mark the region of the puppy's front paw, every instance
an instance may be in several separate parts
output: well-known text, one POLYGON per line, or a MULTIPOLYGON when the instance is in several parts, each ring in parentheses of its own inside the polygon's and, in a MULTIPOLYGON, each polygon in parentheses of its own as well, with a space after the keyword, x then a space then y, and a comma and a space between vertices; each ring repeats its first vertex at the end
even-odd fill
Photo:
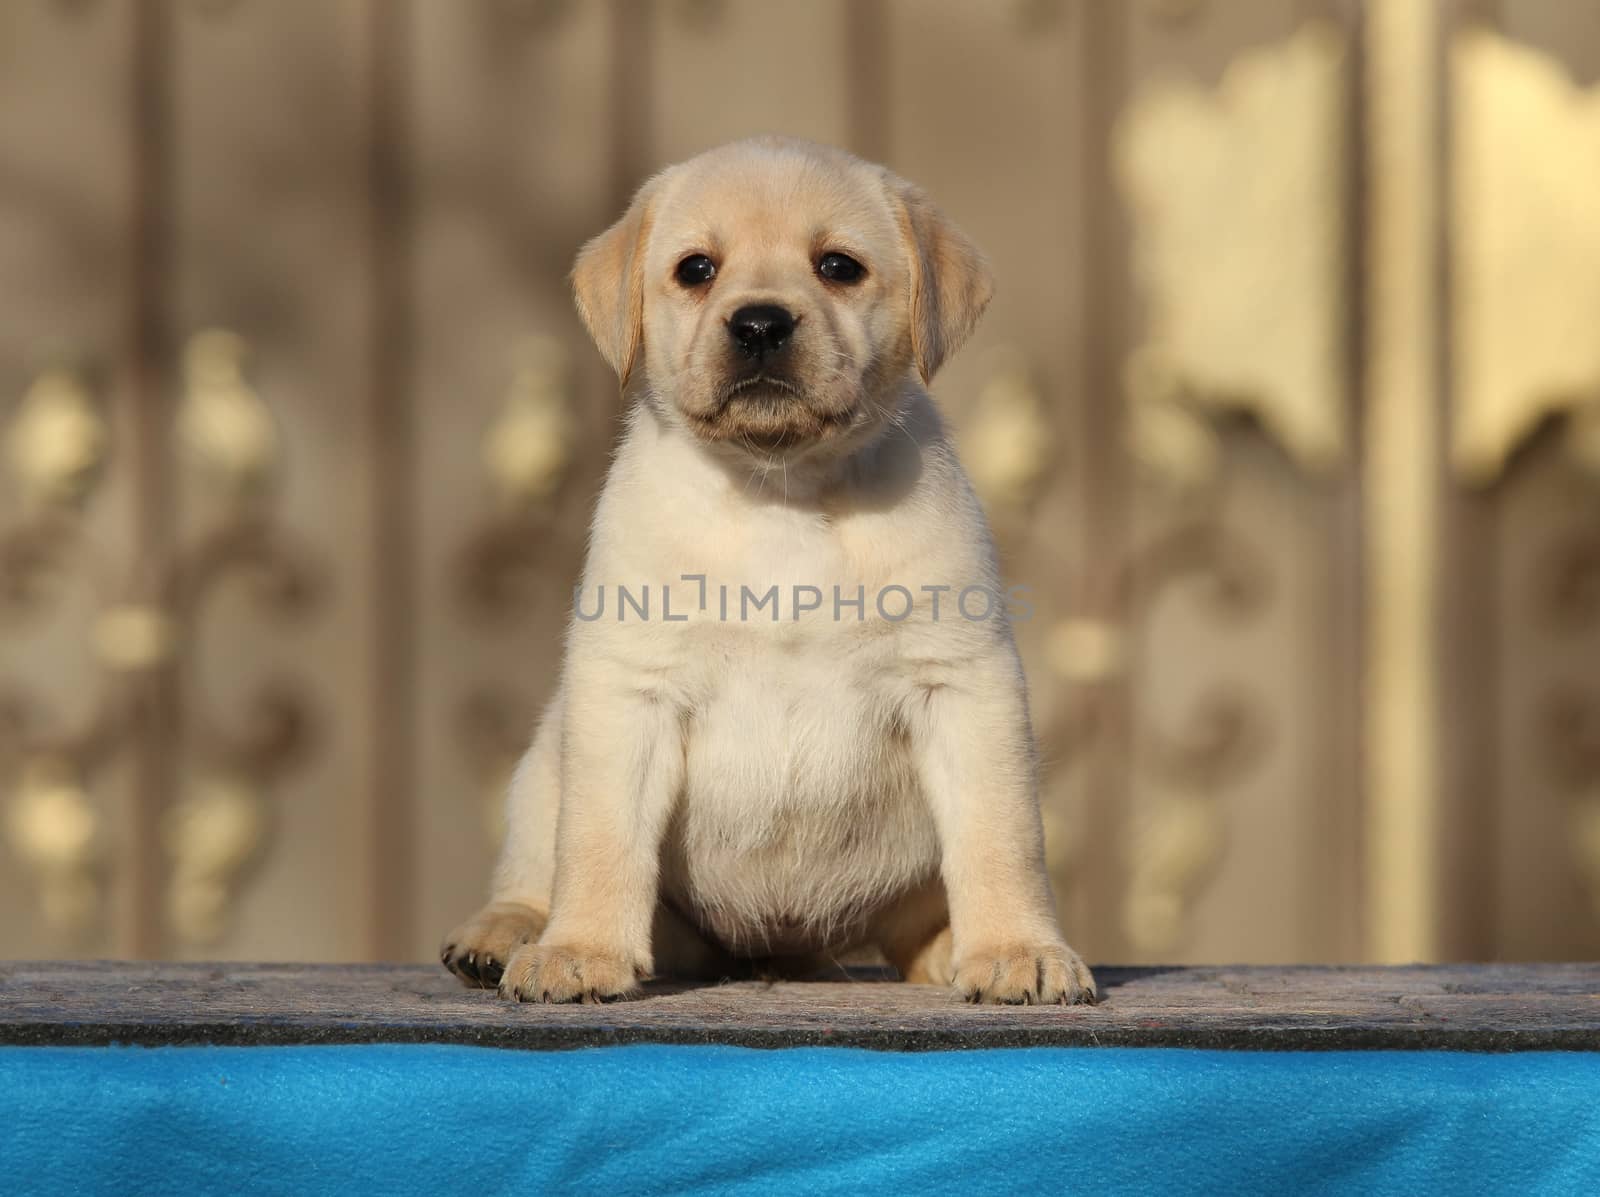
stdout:
POLYGON ((635 988, 638 980, 637 969, 623 954, 571 945, 526 944, 516 951, 506 968, 499 987, 501 996, 519 1001, 550 1002, 604 1002, 624 996, 635 988))
POLYGON ((1097 991, 1090 971, 1074 951, 1064 944, 1009 945, 966 952, 956 965, 954 986, 968 1001, 1010 1004, 1092 1004, 1097 1001, 1097 991))
POLYGON ((494 902, 451 932, 446 938, 441 949, 441 962, 467 985, 488 988, 499 983, 506 964, 520 945, 537 939, 543 930, 546 920, 542 912, 519 902, 494 902))

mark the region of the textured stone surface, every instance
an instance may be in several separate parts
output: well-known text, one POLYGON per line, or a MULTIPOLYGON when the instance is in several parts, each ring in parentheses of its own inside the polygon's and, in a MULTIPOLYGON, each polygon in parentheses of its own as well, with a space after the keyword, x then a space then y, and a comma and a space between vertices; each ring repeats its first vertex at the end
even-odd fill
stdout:
POLYGON ((437 967, 374 966, 0 962, 0 1044, 297 1044, 375 1042, 439 1042, 544 1049, 631 1042, 718 1043, 754 1046, 839 1045, 895 1050, 928 1050, 1017 1046, 1148 1046, 1291 1050, 1357 1049, 1600 1050, 1600 963, 1520 966, 1097 968, 1104 1000, 1098 1007, 976 1007, 943 989, 899 984, 869 973, 834 982, 742 982, 691 988, 653 984, 634 1000, 598 1006, 521 1006, 463 987, 437 967))

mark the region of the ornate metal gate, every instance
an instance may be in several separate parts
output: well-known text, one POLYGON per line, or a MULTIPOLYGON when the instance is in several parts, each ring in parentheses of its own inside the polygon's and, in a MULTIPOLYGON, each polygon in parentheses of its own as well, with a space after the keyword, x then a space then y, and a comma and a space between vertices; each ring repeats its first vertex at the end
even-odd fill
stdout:
POLYGON ((577 244, 608 222, 649 169, 726 138, 773 128, 850 146, 923 182, 993 256, 1002 290, 978 338, 937 382, 999 533, 1008 577, 1032 589, 1036 614, 1021 629, 1047 771, 1047 828, 1060 903, 1076 944, 1097 960, 1592 957, 1600 947, 1600 290, 1600 10, 1557 0, 1237 0, 829 0, 800 6, 756 0, 336 0, 17 0, 0 21, 0 874, 0 954, 414 958, 481 895, 497 836, 494 801, 550 682, 590 507, 616 426, 615 386, 577 328, 564 280, 577 244))

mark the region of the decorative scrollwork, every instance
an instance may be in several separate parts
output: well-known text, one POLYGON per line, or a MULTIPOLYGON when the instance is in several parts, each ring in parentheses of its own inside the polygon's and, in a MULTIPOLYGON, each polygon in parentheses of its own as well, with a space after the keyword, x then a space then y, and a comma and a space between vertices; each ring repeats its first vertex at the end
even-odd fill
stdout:
POLYGON ((110 438, 104 419, 82 378, 68 369, 50 369, 39 376, 22 399, 6 438, 7 464, 24 501, 35 509, 73 507, 83 500, 93 488, 104 468, 110 438))
POLYGON ((239 775, 223 775, 198 777, 187 786, 185 796, 166 810, 162 822, 162 838, 171 863, 166 889, 168 923, 185 942, 199 944, 215 942, 225 930, 238 879, 257 858, 268 831, 268 811, 257 784, 239 775))
POLYGON ((1016 509, 1027 505, 1053 462, 1054 439, 1040 390, 1025 360, 1013 349, 1001 350, 986 382, 976 398, 973 413, 962 439, 962 457, 976 488, 991 508, 1016 509))
POLYGON ((1499 477, 1512 453, 1548 417, 1566 414, 1571 456, 1600 474, 1600 343, 1594 332, 1594 313, 1600 310, 1600 228, 1593 216, 1594 195, 1600 194, 1600 89, 1579 87, 1555 59, 1482 27, 1460 32, 1451 51, 1455 93, 1453 138, 1454 330, 1452 345, 1455 378, 1452 456, 1458 472, 1469 481, 1486 484, 1499 477))
MULTIPOLYGON (((38 884, 42 916, 58 934, 79 938, 94 925, 103 897, 104 827, 87 789, 91 775, 112 751, 121 704, 115 691, 102 692, 86 720, 78 727, 65 726, 24 693, 0 690, 0 761, 12 786, 5 812, 5 840, 13 854, 31 870, 38 884)), ((0 616, 18 620, 43 610, 75 560, 84 558, 80 512, 104 471, 110 436, 95 398, 80 375, 60 368, 41 373, 24 396, 5 435, 6 465, 22 500, 23 520, 0 531, 0 616)))
POLYGON ((80 546, 81 525, 73 513, 47 506, 35 512, 22 522, 10 528, 0 529, 0 618, 19 619, 44 607, 49 597, 51 580, 65 573, 69 561, 80 546))
POLYGON ((558 531, 553 525, 522 520, 497 521, 478 530, 464 546, 456 572, 458 593, 463 605, 482 618, 504 620, 526 615, 549 583, 544 571, 546 539, 558 531))
POLYGON ((1179 524, 1152 541, 1125 565, 1120 588, 1134 607, 1143 612, 1165 588, 1182 579, 1199 580, 1215 614, 1220 618, 1242 619, 1259 612, 1272 597, 1272 576, 1262 555, 1215 517, 1179 524))
POLYGON ((105 846, 103 820, 88 796, 80 771, 69 758, 36 753, 22 768, 6 811, 5 832, 10 850, 33 869, 39 886, 41 911, 47 924, 60 933, 76 937, 92 927, 103 902, 103 886, 100 871, 105 846))
MULTIPOLYGON (((281 436, 271 410, 249 377, 249 348, 244 339, 225 329, 208 329, 189 338, 183 358, 185 388, 176 424, 179 441, 199 482, 215 497, 217 517, 209 529, 172 559, 165 589, 170 625, 194 640, 204 625, 206 605, 225 580, 244 584, 262 615, 282 621, 301 617, 314 607, 323 587, 311 553, 272 522, 265 508, 282 468, 281 436)), ((194 771, 163 821, 163 841, 170 860, 166 894, 168 923, 184 942, 211 943, 223 934, 240 883, 265 846, 273 823, 265 792, 307 753, 314 718, 300 686, 277 677, 260 685, 244 702, 240 716, 228 724, 216 716, 222 704, 212 701, 190 702, 184 711, 194 771)))
MULTIPOLYGON (((1235 683, 1221 683, 1200 694, 1179 731, 1147 722, 1138 736, 1150 749, 1139 761, 1165 794, 1134 823, 1124 929, 1135 946, 1147 952, 1169 952, 1180 940, 1190 904, 1214 874, 1227 848, 1221 795, 1247 777, 1263 755, 1270 722, 1262 702, 1235 683)), ((1271 598, 1271 577, 1261 556, 1218 521, 1176 526, 1128 564, 1129 583, 1136 616, 1181 578, 1202 579, 1212 612, 1219 618, 1241 620, 1258 613, 1271 598)))
POLYGON ((99 659, 107 668, 121 672, 134 672, 151 669, 167 663, 176 653, 178 645, 178 629, 173 619, 161 608, 141 603, 115 605, 103 611, 95 621, 93 639, 99 659))
MULTIPOLYGON (((536 334, 518 343, 512 351, 510 387, 483 437, 481 458, 488 487, 497 509, 472 532, 461 549, 456 570, 457 599, 477 626, 559 622, 559 613, 547 609, 555 601, 564 609, 572 597, 564 585, 551 588, 551 559, 578 560, 582 549, 557 513, 569 480, 577 437, 567 351, 558 340, 536 334)), ((458 738, 480 794, 487 836, 497 847, 504 833, 504 795, 514 767, 529 740, 533 702, 496 687, 483 687, 468 693, 457 709, 458 738)))
POLYGON ((178 439, 203 479, 229 503, 240 504, 259 498, 272 481, 281 455, 278 432, 270 411, 245 376, 249 348, 241 337, 225 330, 211 329, 194 335, 184 349, 185 389, 177 420, 178 439))
MULTIPOLYGON (((1133 817, 1128 855, 1128 881, 1120 919, 1131 944, 1150 955, 1169 952, 1181 941, 1192 904, 1216 872, 1228 848, 1223 795, 1249 777, 1266 753, 1272 721, 1265 703, 1236 680, 1222 680, 1200 691, 1176 726, 1156 722, 1140 712, 1123 713, 1119 704, 1135 662, 1130 642, 1148 621, 1153 607, 1181 584, 1194 585, 1212 619, 1240 623, 1257 617, 1273 598, 1273 579, 1266 558, 1224 523, 1219 512, 1202 510, 1176 524, 1111 569, 1109 608, 1125 613, 1126 624, 1078 617, 1057 623, 1046 644, 1046 658, 1068 689, 1064 709, 1049 727, 1049 737, 1077 745, 1105 739, 1142 748, 1134 766, 1153 783, 1159 796, 1133 817)), ((1073 845, 1070 830, 1059 811, 1045 810, 1045 822, 1053 845, 1073 845)))
POLYGON ((1168 798, 1153 809, 1135 816, 1133 821, 1130 878, 1122 918, 1124 933, 1139 950, 1155 953, 1170 951, 1181 941, 1192 899, 1214 875, 1226 849, 1223 820, 1214 796, 1187 794, 1168 798))
MULTIPOLYGON (((322 588, 309 552, 271 524, 263 505, 282 464, 278 432, 272 415, 246 375, 246 344, 232 333, 212 329, 191 339, 184 353, 185 389, 177 421, 178 437, 203 484, 217 500, 217 515, 208 532, 162 561, 140 563, 155 585, 133 601, 111 598, 113 587, 100 586, 89 639, 106 679, 85 723, 66 727, 28 694, 0 689, 0 760, 15 779, 6 815, 7 842, 39 878, 42 909, 61 931, 83 930, 95 921, 101 898, 99 872, 109 855, 100 819, 89 796, 94 774, 128 742, 133 707, 146 687, 164 685, 198 631, 206 601, 224 578, 242 578, 266 613, 289 618, 310 610, 322 588)), ((163 819, 164 839, 170 858, 168 922, 184 941, 208 942, 221 933, 240 876, 259 851, 271 822, 262 791, 305 753, 311 721, 307 702, 293 685, 276 679, 254 693, 236 725, 219 723, 214 702, 191 703, 185 715, 197 769, 163 819)), ((26 396, 6 438, 10 466, 27 503, 24 522, 0 531, 0 614, 25 615, 45 606, 54 580, 81 564, 95 577, 98 558, 84 538, 78 513, 105 464, 106 435, 93 399, 73 375, 43 375, 26 396)))
POLYGON ((1188 86, 1149 90, 1131 105, 1115 130, 1118 174, 1135 218, 1135 269, 1146 304, 1147 337, 1128 365, 1129 434, 1135 458, 1180 485, 1207 480, 1215 470, 1215 435, 1201 417, 1206 411, 1252 413, 1308 473, 1327 473, 1345 456, 1344 227, 1341 197, 1345 75, 1343 37, 1332 25, 1313 21, 1281 44, 1250 51, 1232 62, 1214 95, 1188 86))
MULTIPOLYGON (((533 511, 506 514, 479 530, 466 544, 458 574, 458 599, 479 628, 490 621, 503 627, 515 623, 559 622, 553 611, 545 621, 539 618, 540 605, 558 594, 563 605, 571 599, 567 590, 551 591, 549 557, 553 550, 565 559, 577 557, 576 546, 554 541, 560 526, 533 511)), ((505 794, 516 764, 529 742, 534 704, 499 687, 483 687, 470 692, 457 707, 457 731, 463 759, 475 779, 473 793, 481 811, 486 838, 497 850, 505 834, 505 794)))
POLYGON ((1081 685, 1098 683, 1119 675, 1125 665, 1126 649, 1121 632, 1116 625, 1108 621, 1080 618, 1069 618, 1060 621, 1052 628, 1045 649, 1047 659, 1054 673, 1068 684, 1081 685))
MULTIPOLYGON (((163 838, 171 861, 167 889, 168 920, 181 938, 190 943, 213 943, 224 931, 238 885, 265 847, 273 823, 265 792, 308 754, 314 720, 310 703, 299 686, 283 677, 265 681, 244 701, 240 717, 227 724, 216 718, 220 704, 208 701, 189 703, 186 714, 197 772, 180 801, 167 811, 163 838)), ((193 634, 202 626, 207 599, 225 579, 245 581, 263 614, 282 621, 302 617, 313 608, 324 587, 309 551, 261 517, 249 517, 220 527, 190 547, 177 561, 172 580, 172 607, 179 623, 193 634)))
POLYGON ((547 560, 552 547, 552 539, 563 534, 554 510, 568 477, 578 427, 572 414, 566 351, 552 338, 534 335, 513 350, 511 385, 499 411, 485 432, 481 451, 485 476, 499 510, 472 534, 462 549, 458 576, 461 601, 479 618, 526 616, 548 591, 547 560))
POLYGON ((510 510, 522 509, 548 502, 558 490, 570 461, 576 422, 572 418, 566 352, 559 342, 550 337, 531 337, 515 350, 512 383, 499 413, 483 438, 483 465, 499 499, 510 510))
POLYGON ((89 715, 77 725, 67 724, 33 696, 14 689, 0 688, 0 765, 8 775, 25 772, 31 761, 67 761, 86 782, 113 756, 119 744, 129 696, 125 689, 110 685, 102 690, 89 715))
POLYGON ((1155 776, 1169 784, 1186 786, 1214 793, 1242 780, 1260 759, 1265 739, 1266 719, 1258 700, 1240 690, 1223 686, 1202 695, 1179 733, 1157 728, 1148 729, 1151 751, 1144 764, 1155 776))

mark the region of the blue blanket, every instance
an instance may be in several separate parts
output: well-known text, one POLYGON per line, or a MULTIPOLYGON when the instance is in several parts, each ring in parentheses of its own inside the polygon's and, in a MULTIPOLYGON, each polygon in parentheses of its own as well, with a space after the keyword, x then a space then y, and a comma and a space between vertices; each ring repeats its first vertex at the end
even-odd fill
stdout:
POLYGON ((1031 1049, 915 1054, 847 1050, 637 1046, 541 1053, 445 1046, 388 1045, 290 1048, 0 1048, 0 1194, 469 1193, 831 1193, 836 1192, 1119 1193, 1600 1193, 1600 1055, 1541 1053, 1502 1055, 1391 1052, 1250 1053, 1133 1049, 1031 1049))

